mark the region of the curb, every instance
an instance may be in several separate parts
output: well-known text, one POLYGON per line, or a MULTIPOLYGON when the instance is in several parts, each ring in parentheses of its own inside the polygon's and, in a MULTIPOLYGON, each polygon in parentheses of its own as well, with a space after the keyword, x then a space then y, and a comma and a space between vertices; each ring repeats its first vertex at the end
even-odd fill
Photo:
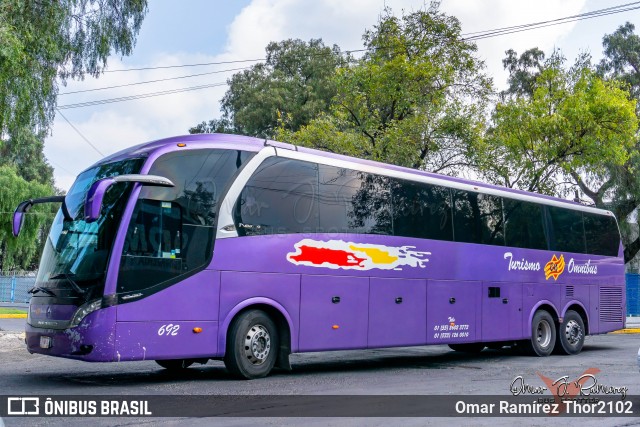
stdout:
POLYGON ((616 331, 610 332, 613 334, 636 334, 640 333, 640 328, 625 328, 627 329, 623 329, 616 331))
POLYGON ((27 314, 26 313, 24 314, 0 314, 0 319, 25 319, 27 318, 27 314))

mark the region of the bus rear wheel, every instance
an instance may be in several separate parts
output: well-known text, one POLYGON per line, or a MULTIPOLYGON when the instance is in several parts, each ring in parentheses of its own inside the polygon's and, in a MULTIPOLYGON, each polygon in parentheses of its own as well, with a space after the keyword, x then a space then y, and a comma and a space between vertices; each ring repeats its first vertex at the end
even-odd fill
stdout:
POLYGON ((576 312, 572 310, 568 310, 563 319, 563 323, 559 325, 559 328, 556 341, 556 351, 561 354, 572 355, 578 354, 581 350, 584 344, 585 338, 585 331, 584 322, 581 316, 576 312))
POLYGON ((186 369, 194 363, 194 361, 185 359, 175 359, 171 360, 156 360, 155 362, 161 367, 171 371, 176 371, 186 369))
POLYGON ((482 351, 485 347, 485 343, 465 343, 463 344, 448 344, 449 348, 455 351, 469 353, 478 353, 482 351))
POLYGON ((531 339, 523 342, 523 346, 526 353, 534 356, 545 357, 550 355, 554 349, 556 341, 556 330, 555 323, 552 316, 547 311, 539 310, 534 315, 531 326, 532 334, 531 339))
POLYGON ((268 314, 260 310, 251 310, 241 314, 234 319, 230 325, 227 337, 227 349, 224 359, 225 366, 235 376, 246 379, 255 379, 267 376, 275 365, 279 343, 278 333, 275 324, 268 314))

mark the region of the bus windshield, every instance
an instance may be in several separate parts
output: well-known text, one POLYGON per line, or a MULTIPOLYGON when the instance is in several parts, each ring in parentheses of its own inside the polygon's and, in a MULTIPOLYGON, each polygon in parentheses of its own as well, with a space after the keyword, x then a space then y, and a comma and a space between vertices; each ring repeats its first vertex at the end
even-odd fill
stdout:
POLYGON ((103 164, 88 170, 79 175, 66 197, 65 202, 56 215, 45 245, 35 286, 54 288, 62 287, 75 289, 76 293, 84 295, 88 298, 101 294, 107 262, 131 185, 127 183, 119 183, 112 186, 105 196, 100 217, 96 221, 89 223, 84 221, 84 203, 88 190, 94 182, 104 178, 139 172, 144 159, 138 158, 103 164), (68 211, 67 218, 63 213, 63 208, 68 211))

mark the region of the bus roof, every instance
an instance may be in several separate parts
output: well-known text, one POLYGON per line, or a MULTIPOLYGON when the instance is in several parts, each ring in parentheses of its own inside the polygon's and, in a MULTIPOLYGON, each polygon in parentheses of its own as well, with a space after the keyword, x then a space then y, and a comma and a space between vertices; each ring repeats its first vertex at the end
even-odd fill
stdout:
MULTIPOLYGON (((170 147, 179 143, 195 144, 202 148, 231 148, 254 152, 258 152, 266 146, 270 146, 281 149, 286 149, 328 158, 394 171, 456 183, 471 185, 478 188, 480 192, 484 189, 511 193, 515 195, 532 196, 544 200, 564 203, 575 209, 580 207, 587 208, 585 205, 564 199, 485 183, 478 181, 428 172, 405 167, 347 156, 276 141, 246 136, 226 134, 190 134, 161 139, 133 146, 113 154, 101 160, 97 164, 121 160, 142 155, 149 155, 157 150, 164 151, 173 151, 170 147)), ((589 206, 589 210, 598 209, 589 206)), ((603 213, 608 211, 602 210, 603 213)))

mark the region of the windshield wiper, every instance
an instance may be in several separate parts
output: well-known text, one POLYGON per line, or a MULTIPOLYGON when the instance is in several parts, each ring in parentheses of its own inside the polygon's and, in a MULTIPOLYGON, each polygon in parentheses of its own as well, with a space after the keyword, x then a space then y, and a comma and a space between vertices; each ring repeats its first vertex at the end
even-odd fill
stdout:
POLYGON ((49 278, 54 280, 56 279, 65 278, 72 287, 74 291, 81 295, 85 295, 86 291, 86 290, 82 289, 73 279, 72 276, 75 276, 75 274, 72 274, 64 272, 49 278))
POLYGON ((29 290, 28 293, 34 295, 39 292, 42 292, 50 296, 56 297, 57 295, 52 291, 48 289, 39 286, 35 286, 29 290))

